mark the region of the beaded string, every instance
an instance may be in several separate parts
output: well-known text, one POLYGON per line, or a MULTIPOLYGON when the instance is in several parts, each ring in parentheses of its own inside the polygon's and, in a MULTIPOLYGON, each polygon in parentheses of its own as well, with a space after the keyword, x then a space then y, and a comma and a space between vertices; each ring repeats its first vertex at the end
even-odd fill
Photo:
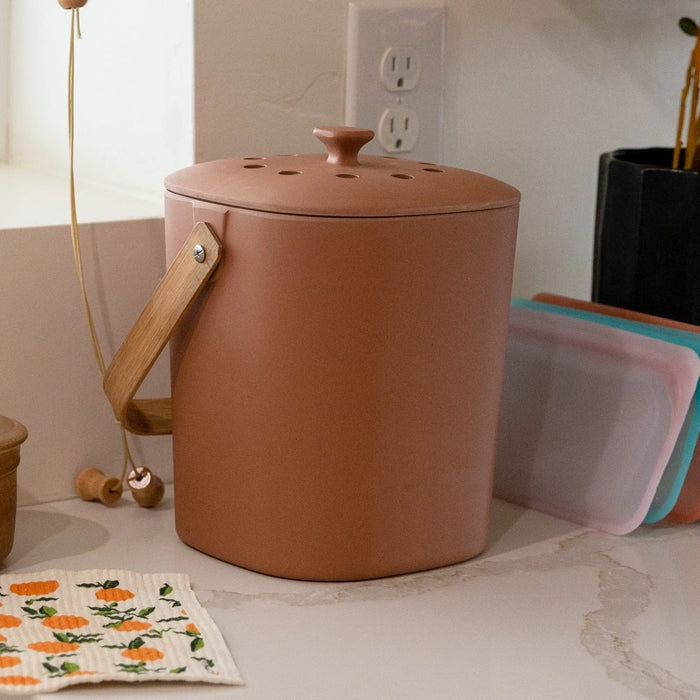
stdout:
MULTIPOLYGON (((85 282, 80 243, 75 192, 74 163, 74 83, 75 61, 75 38, 81 38, 79 14, 79 8, 72 8, 71 13, 71 23, 69 53, 68 82, 68 129, 69 151, 69 178, 71 221, 70 225, 75 264, 81 290, 84 308, 89 328, 93 352, 100 372, 103 377, 106 369, 89 301, 85 282)), ((129 447, 126 431, 123 426, 119 423, 124 458, 121 477, 119 481, 122 485, 130 466, 138 475, 142 471, 135 466, 129 447)))

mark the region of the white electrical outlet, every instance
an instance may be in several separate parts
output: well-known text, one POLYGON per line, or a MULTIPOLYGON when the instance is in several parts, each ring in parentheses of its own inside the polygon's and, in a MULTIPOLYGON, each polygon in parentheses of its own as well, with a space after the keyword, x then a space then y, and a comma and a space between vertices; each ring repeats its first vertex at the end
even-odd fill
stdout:
POLYGON ((385 51, 380 64, 380 76, 386 89, 393 92, 413 90, 418 84, 420 77, 420 55, 415 47, 390 47, 385 51))
POLYGON ((347 67, 346 86, 345 124, 375 130, 376 138, 363 148, 363 152, 378 154, 404 154, 412 159, 434 162, 439 159, 441 135, 445 9, 442 0, 355 0, 348 5, 347 67))
POLYGON ((387 108, 382 114, 378 124, 376 136, 381 145, 387 153, 398 153, 411 152, 415 147, 419 132, 419 121, 417 113, 414 109, 408 108, 401 105, 397 105, 387 108))

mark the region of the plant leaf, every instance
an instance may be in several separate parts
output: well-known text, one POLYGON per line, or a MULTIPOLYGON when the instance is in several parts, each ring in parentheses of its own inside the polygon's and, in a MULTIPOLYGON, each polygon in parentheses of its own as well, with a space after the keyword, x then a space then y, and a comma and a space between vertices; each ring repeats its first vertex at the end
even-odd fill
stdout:
POLYGON ((163 623, 175 621, 179 621, 191 619, 189 617, 185 616, 176 616, 178 617, 166 618, 159 619, 155 622, 159 623, 163 623))
POLYGON ((147 671, 145 662, 141 661, 135 664, 117 664, 117 668, 124 672, 131 673, 143 673, 147 671))

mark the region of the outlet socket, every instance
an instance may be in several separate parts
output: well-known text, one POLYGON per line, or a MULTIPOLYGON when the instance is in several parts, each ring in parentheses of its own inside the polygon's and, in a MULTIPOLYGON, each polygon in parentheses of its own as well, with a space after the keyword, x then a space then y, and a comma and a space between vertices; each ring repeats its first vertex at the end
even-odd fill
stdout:
POLYGON ((346 83, 345 121, 347 125, 373 129, 378 136, 363 148, 363 152, 378 155, 401 153, 415 160, 437 162, 440 157, 440 139, 442 128, 442 101, 445 12, 443 0, 354 0, 348 4, 347 64, 346 83), (396 151, 396 139, 389 139, 385 113, 394 109, 409 110, 409 139, 402 138, 401 149, 396 151), (385 147, 393 143, 391 150, 385 147))
POLYGON ((421 72, 420 52, 415 47, 390 47, 385 51, 380 64, 380 77, 386 89, 391 92, 403 92, 413 90, 418 84, 421 72))
POLYGON ((419 120, 417 112, 413 109, 398 105, 385 109, 380 118, 376 135, 379 142, 387 153, 398 153, 411 152, 415 147, 419 132, 419 120))

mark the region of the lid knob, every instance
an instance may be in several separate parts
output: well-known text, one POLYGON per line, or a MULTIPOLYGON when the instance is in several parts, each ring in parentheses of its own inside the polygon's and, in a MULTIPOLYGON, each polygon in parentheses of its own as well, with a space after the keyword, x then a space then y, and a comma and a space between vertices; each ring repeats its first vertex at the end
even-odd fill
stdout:
POLYGON ((346 126, 322 126, 314 128, 313 133, 326 147, 328 152, 327 163, 344 166, 358 166, 358 154, 361 148, 375 136, 372 130, 346 126))

